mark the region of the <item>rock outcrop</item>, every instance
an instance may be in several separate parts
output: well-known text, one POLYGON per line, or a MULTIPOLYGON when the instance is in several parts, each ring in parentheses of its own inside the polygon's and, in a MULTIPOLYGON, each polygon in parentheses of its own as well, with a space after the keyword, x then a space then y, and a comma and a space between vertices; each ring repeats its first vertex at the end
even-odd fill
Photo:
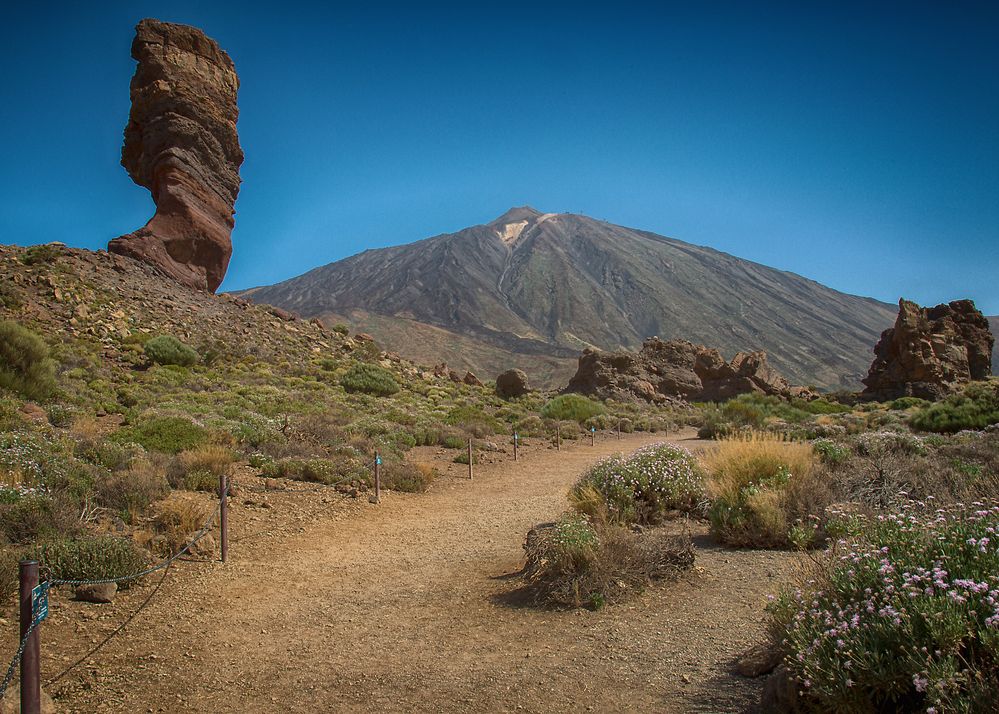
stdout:
POLYGON ((497 376, 496 381, 496 392, 498 396, 507 399, 521 396, 525 394, 529 391, 528 377, 524 372, 518 369, 510 369, 497 376))
POLYGON ((680 401, 720 401, 745 393, 758 393, 786 397, 811 397, 807 389, 793 387, 768 364, 766 353, 761 351, 737 354, 731 362, 726 362, 717 350, 682 340, 663 341, 654 337, 645 341, 640 352, 601 352, 587 349, 580 355, 576 373, 564 391, 581 393, 603 399, 633 400, 638 399, 653 402, 680 401))
POLYGON ((912 396, 935 400, 952 393, 969 381, 984 379, 990 375, 994 340, 988 321, 970 300, 960 300, 924 309, 913 302, 902 299, 899 303, 899 312, 894 326, 884 331, 874 349, 875 358, 863 383, 867 386, 862 395, 870 399, 889 400, 904 396, 912 396))
POLYGON ((121 163, 135 182, 151 191, 157 212, 143 228, 110 241, 108 250, 149 263, 185 285, 214 292, 223 280, 232 253, 231 234, 234 224, 234 206, 240 186, 239 169, 243 159, 236 129, 238 79, 232 60, 216 43, 196 28, 146 19, 138 23, 130 54, 139 63, 130 84, 131 112, 125 129, 121 163))

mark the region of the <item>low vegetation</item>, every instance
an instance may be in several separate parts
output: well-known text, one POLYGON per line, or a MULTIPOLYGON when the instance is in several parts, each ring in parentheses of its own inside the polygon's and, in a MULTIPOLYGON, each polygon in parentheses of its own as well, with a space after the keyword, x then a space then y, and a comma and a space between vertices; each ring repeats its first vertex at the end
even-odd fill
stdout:
POLYGON ((397 393, 400 387, 390 372, 379 366, 367 363, 360 363, 353 365, 340 379, 340 383, 347 392, 357 392, 381 396, 387 396, 397 393))
POLYGON ((200 358, 197 352, 192 348, 184 344, 176 338, 170 335, 159 335, 146 341, 143 348, 145 354, 152 363, 162 365, 191 366, 198 362, 200 358))
POLYGON ((49 349, 43 340, 37 334, 13 321, 0 321, 0 389, 9 390, 26 398, 36 400, 44 400, 53 395, 56 389, 55 364, 49 355, 49 349))

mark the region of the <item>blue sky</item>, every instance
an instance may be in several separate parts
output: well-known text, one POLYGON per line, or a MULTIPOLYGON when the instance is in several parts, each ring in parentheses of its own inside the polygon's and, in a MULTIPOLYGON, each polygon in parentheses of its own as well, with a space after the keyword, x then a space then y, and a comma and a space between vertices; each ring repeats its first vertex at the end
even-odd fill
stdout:
POLYGON ((146 16, 199 26, 231 53, 241 78, 239 134, 246 155, 227 290, 274 282, 365 249, 402 243, 488 221, 514 205, 528 204, 547 212, 576 212, 712 247, 815 279, 840 290, 895 302, 900 295, 928 304, 969 296, 989 315, 999 312, 999 4, 974 2, 618 3, 239 3, 130 0, 123 2, 21 4, 8 8, 0 34, 3 98, 0 104, 0 242, 25 244, 57 240, 92 249, 141 226, 153 213, 148 191, 133 184, 118 163, 134 63, 128 54, 135 22, 146 16))

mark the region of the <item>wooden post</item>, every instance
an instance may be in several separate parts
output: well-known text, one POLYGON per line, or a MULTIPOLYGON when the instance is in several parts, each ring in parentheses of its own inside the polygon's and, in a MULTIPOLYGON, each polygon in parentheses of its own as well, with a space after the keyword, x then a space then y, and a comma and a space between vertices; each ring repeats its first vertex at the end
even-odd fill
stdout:
POLYGON ((621 431, 622 421, 620 418, 617 427, 617 437, 619 441, 621 438, 621 431))
POLYGON ((515 430, 514 435, 514 460, 517 461, 519 460, 518 450, 519 440, 519 436, 515 430))
MULTIPOLYGON (((24 714, 40 714, 41 691, 40 686, 40 667, 39 630, 37 625, 24 646, 20 664, 20 711, 24 714)), ((35 560, 22 560, 19 565, 20 627, 20 638, 22 641, 34 621, 33 592, 39 581, 39 563, 35 560)))
POLYGON ((469 479, 472 480, 473 476, 473 442, 471 436, 468 440, 468 471, 469 479))
POLYGON ((560 451, 560 423, 556 423, 556 447, 557 451, 560 451))
POLYGON ((222 473, 219 478, 220 518, 220 538, 221 562, 227 562, 228 552, 228 531, 227 502, 228 480, 226 474, 222 473))
POLYGON ((375 454, 374 471, 374 487, 375 491, 374 498, 374 503, 380 503, 380 473, 381 459, 380 455, 377 451, 375 454))
POLYGON ((595 442, 595 427, 591 426, 590 432, 591 438, 591 446, 594 446, 595 442))

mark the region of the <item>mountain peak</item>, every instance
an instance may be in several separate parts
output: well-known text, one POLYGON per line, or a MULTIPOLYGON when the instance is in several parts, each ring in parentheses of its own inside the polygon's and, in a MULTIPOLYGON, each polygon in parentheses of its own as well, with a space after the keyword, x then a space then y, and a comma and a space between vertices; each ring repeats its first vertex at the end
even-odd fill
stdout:
POLYGON ((513 207, 491 222, 489 225, 502 225, 526 221, 530 222, 543 215, 540 211, 525 205, 526 206, 513 207))

